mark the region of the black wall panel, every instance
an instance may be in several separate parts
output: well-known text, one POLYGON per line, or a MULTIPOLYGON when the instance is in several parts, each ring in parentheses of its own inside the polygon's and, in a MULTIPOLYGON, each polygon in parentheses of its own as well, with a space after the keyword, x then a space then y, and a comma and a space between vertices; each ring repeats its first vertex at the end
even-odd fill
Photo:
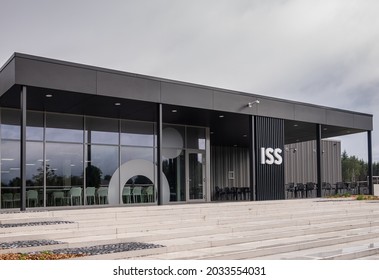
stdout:
POLYGON ((254 128, 255 128, 255 166, 256 170, 255 174, 256 192, 256 200, 270 200, 285 199, 284 157, 284 120, 265 117, 260 117, 256 116, 254 128), (262 149, 264 149, 264 154, 262 154, 262 149))

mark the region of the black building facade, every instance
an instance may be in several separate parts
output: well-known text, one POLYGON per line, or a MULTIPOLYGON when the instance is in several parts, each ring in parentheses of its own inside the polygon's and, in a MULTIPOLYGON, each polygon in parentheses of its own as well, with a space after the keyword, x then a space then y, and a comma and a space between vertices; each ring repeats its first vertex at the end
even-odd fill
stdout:
MULTIPOLYGON (((315 194, 323 196, 322 186, 331 182, 325 182, 321 145, 322 139, 356 133, 366 132, 370 167, 372 167, 371 147, 372 115, 210 87, 174 81, 15 53, 0 70, 1 209, 40 207, 69 207, 73 206, 159 204, 201 202, 216 200, 271 200, 287 198, 285 179, 285 158, 288 145, 314 140, 316 144, 317 163, 316 167, 315 194)), ((369 167, 368 189, 372 192, 372 173, 369 167)))

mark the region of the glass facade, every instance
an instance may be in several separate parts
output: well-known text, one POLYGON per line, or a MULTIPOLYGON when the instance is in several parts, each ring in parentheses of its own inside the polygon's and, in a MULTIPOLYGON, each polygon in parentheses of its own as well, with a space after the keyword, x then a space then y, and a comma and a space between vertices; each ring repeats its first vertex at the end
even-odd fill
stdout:
POLYGON ((179 202, 205 199, 205 191, 206 173, 205 169, 206 163, 206 129, 202 127, 183 126, 173 125, 164 125, 162 139, 162 158, 163 172, 168 181, 169 189, 169 202, 179 202))
MULTIPOLYGON (((92 205, 118 205, 153 204, 157 203, 157 153, 155 123, 147 122, 45 112, 27 111, 26 141, 26 208, 39 207, 62 207, 92 205)), ((162 136, 163 205, 170 202, 182 202, 205 199, 206 128, 164 124, 162 136)), ((1 123, 0 127, 1 139, 1 208, 19 208, 21 188, 20 147, 21 140, 20 127, 21 111, 16 109, 0 109, 1 123)))
MULTIPOLYGON (((26 144, 26 197, 27 207, 51 207, 89 205, 131 203, 156 203, 156 145, 156 136, 154 123, 73 115, 27 111, 26 144), (130 191, 130 201, 125 195, 127 186, 130 191), (123 179, 124 173, 128 177, 123 179), (142 167, 139 162, 145 163, 142 167)), ((1 119, 0 131, 1 143, 1 155, 1 208, 20 208, 21 177, 20 172, 20 129, 21 111, 14 109, 0 109, 1 119)))

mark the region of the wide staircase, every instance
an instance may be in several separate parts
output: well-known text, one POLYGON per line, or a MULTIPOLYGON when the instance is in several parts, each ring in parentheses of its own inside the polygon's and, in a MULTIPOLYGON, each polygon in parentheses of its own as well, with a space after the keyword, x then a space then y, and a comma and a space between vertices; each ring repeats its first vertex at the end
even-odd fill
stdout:
POLYGON ((303 200, 210 203, 160 206, 116 207, 81 209, 28 211, 20 213, 0 212, 0 243, 12 243, 22 241, 52 240, 60 243, 49 245, 1 249, 0 253, 45 251, 62 248, 79 248, 97 245, 136 242, 150 243, 163 246, 155 248, 81 257, 83 259, 263 259, 375 259, 379 254, 379 201, 359 201, 348 199, 307 199, 303 200))

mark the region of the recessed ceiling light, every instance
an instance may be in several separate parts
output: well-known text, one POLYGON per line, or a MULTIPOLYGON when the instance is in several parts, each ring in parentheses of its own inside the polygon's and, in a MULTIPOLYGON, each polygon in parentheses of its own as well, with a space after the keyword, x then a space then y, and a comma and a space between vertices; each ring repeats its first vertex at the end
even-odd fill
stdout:
POLYGON ((294 124, 294 127, 298 127, 298 124, 294 124))
POLYGON ((219 115, 219 118, 224 118, 224 115, 219 115))
POLYGON ((122 104, 118 102, 117 102, 113 104, 116 106, 120 106, 122 104))
POLYGON ((210 134, 214 134, 213 130, 212 132, 211 130, 210 134))
POLYGON ((175 113, 178 111, 175 109, 173 109, 172 112, 175 113))
POLYGON ((244 133, 243 137, 247 137, 246 133, 245 135, 244 133))
POLYGON ((326 128, 323 128, 324 131, 328 130, 328 128, 324 127, 326 128))
POLYGON ((236 143, 234 146, 233 144, 233 147, 237 147, 236 143))
POLYGON ((51 94, 46 94, 45 97, 50 98, 54 95, 51 94))

